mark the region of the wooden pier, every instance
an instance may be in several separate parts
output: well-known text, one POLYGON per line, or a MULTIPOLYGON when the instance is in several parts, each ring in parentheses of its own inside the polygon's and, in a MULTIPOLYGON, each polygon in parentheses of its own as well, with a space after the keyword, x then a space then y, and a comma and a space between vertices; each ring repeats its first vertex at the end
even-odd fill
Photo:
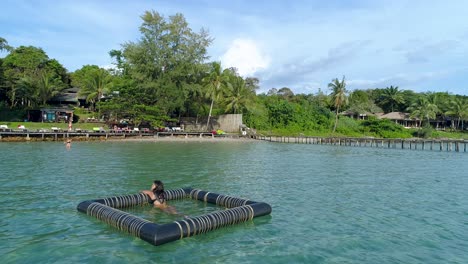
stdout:
POLYGON ((389 139, 367 138, 360 138, 326 137, 292 137, 270 136, 256 136, 255 139, 271 142, 285 143, 306 144, 329 145, 360 147, 369 147, 393 149, 423 150, 455 152, 467 152, 467 148, 468 140, 438 139, 389 139))
POLYGON ((114 139, 137 138, 146 138, 150 137, 155 138, 169 137, 190 138, 207 138, 205 137, 213 138, 217 136, 210 132, 143 132, 133 131, 129 132, 83 131, 78 132, 74 131, 56 131, 44 132, 22 131, 0 131, 0 142, 43 141, 63 141, 70 138, 71 139, 79 141, 101 140, 114 139))

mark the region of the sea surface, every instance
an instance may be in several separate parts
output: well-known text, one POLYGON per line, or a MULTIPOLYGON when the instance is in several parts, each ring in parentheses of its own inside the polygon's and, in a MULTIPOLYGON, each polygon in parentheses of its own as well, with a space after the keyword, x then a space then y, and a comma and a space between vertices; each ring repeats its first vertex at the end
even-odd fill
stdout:
MULTIPOLYGON (((357 147, 306 145, 259 142, 221 142, 74 142, 68 151, 62 142, 0 143, 0 263, 468 263, 468 153, 413 150, 382 149, 357 147), (149 188, 154 179, 163 180, 167 189, 190 187, 269 203, 272 207, 271 215, 197 236, 183 239, 157 247, 77 211, 76 207, 80 201, 117 195, 132 194, 149 188)), ((170 201, 181 213, 193 216, 220 209, 197 201, 170 201)), ((136 215, 158 223, 172 222, 175 217, 148 206, 128 210, 136 215)))

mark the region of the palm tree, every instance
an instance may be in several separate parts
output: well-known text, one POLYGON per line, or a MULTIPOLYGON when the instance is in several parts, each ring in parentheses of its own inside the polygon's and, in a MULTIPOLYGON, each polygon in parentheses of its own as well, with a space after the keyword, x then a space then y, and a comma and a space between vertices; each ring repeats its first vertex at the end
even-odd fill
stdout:
POLYGON ((338 113, 339 115, 340 108, 347 104, 348 100, 346 86, 345 79, 344 75, 342 81, 339 81, 338 78, 333 79, 331 83, 328 84, 328 89, 329 87, 332 91, 331 95, 333 104, 335 108, 336 112, 335 120, 335 124, 333 130, 333 134, 336 130, 336 129, 338 121, 338 113))
MULTIPOLYGON (((461 128, 462 131, 463 129, 463 122, 462 120, 467 117, 468 117, 468 104, 466 100, 464 100, 460 97, 455 97, 451 102, 449 107, 449 111, 446 112, 447 115, 453 117, 457 119, 457 128, 460 128, 460 123, 462 123, 461 128)), ((452 120, 452 122, 452 127, 454 124, 452 120)))
POLYGON ((428 100, 430 104, 434 104, 437 108, 436 117, 436 125, 437 129, 439 127, 439 123, 444 123, 445 121, 446 114, 449 109, 448 109, 450 101, 449 98, 449 94, 446 92, 428 92, 427 94, 426 92, 427 100, 428 100))
POLYGON ((211 65, 211 69, 207 77, 203 78, 203 82, 207 90, 206 95, 207 98, 211 99, 211 103, 207 123, 207 129, 208 129, 212 112, 213 107, 215 100, 218 100, 223 88, 225 87, 227 76, 228 76, 226 71, 223 71, 220 62, 213 62, 211 65))
POLYGON ((404 98, 402 92, 398 90, 398 86, 395 87, 391 86, 390 87, 386 87, 383 91, 382 95, 382 103, 385 105, 389 105, 392 113, 394 110, 395 106, 404 103, 404 98))
POLYGON ((226 103, 226 107, 225 112, 231 112, 231 111, 235 114, 240 112, 250 103, 252 96, 256 94, 247 86, 245 80, 240 76, 232 76, 229 83, 227 84, 225 97, 224 99, 226 103))
POLYGON ((80 91, 80 94, 86 96, 86 101, 92 103, 95 110, 95 104, 101 100, 105 94, 109 91, 111 83, 111 79, 109 77, 109 73, 104 69, 100 68, 91 73, 89 77, 85 82, 84 85, 80 91))
POLYGON ((429 124, 430 120, 434 120, 438 111, 438 107, 434 104, 429 101, 426 95, 422 96, 421 96, 407 109, 411 112, 410 117, 413 118, 418 118, 420 121, 420 127, 422 127, 422 122, 425 121, 429 124))
POLYGON ((19 79, 16 83, 12 83, 11 89, 8 93, 8 95, 12 103, 11 106, 12 108, 16 106, 18 102, 23 106, 30 106, 32 101, 34 100, 34 94, 35 86, 33 78, 29 76, 24 76, 19 79))
POLYGON ((45 105, 47 101, 48 100, 59 93, 60 91, 60 87, 55 86, 51 77, 51 74, 46 72, 42 72, 39 74, 39 78, 37 84, 37 96, 42 104, 43 105, 45 105))

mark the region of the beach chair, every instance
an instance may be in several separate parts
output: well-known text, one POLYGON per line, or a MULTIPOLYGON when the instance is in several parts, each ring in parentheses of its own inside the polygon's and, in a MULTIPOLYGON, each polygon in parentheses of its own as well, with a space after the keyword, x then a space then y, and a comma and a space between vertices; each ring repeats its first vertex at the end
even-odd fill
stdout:
POLYGON ((9 126, 7 125, 0 125, 0 131, 7 132, 11 132, 11 129, 7 127, 9 126))
POLYGON ((93 132, 102 133, 107 132, 103 129, 105 128, 99 127, 93 127, 93 132))
POLYGON ((18 130, 22 132, 27 132, 28 130, 29 129, 25 129, 27 128, 23 125, 18 125, 18 130))

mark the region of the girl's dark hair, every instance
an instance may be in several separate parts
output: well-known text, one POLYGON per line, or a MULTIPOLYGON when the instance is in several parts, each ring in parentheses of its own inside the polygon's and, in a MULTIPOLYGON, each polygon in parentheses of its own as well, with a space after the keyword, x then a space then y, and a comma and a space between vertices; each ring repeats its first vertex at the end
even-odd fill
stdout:
POLYGON ((166 200, 166 198, 164 190, 164 185, 161 181, 157 180, 156 179, 153 183, 157 186, 156 187, 153 191, 153 192, 158 200, 160 201, 158 202, 164 203, 166 200))
POLYGON ((156 185, 156 189, 155 187, 154 192, 161 193, 159 192, 164 192, 164 184, 161 182, 163 181, 155 180, 154 183, 156 185))

